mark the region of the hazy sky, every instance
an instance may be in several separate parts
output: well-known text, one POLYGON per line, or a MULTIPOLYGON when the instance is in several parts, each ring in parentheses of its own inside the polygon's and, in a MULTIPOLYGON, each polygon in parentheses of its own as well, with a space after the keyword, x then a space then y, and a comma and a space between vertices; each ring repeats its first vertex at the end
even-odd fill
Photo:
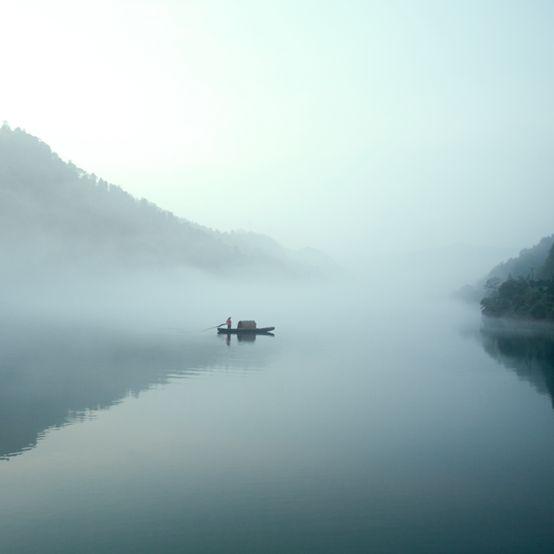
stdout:
POLYGON ((2 30, 0 34, 0 117, 46 140, 62 157, 184 217, 224 230, 240 228, 268 233, 289 246, 313 245, 335 254, 426 248, 458 243, 522 247, 554 231, 552 149, 554 142, 554 2, 545 1, 389 1, 233 0, 163 1, 0 0, 2 30))

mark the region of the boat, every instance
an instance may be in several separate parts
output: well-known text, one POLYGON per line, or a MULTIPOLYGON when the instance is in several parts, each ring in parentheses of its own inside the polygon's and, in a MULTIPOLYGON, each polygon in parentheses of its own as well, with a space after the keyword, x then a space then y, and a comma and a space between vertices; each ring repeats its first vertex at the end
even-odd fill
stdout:
POLYGON ((274 325, 270 327, 254 328, 234 328, 218 327, 217 330, 219 334, 238 334, 236 335, 245 334, 271 334, 275 329, 274 325))

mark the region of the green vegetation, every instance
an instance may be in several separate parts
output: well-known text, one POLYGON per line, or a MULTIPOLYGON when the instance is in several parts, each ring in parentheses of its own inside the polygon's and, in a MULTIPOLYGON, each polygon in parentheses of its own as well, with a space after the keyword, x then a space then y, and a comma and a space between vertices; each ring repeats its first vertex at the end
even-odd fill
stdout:
POLYGON ((529 268, 529 274, 525 277, 520 276, 515 279, 511 274, 504 282, 498 277, 490 277, 485 286, 486 295, 481 301, 481 307, 484 315, 494 317, 504 317, 535 320, 554 321, 554 246, 551 245, 547 258, 539 268, 529 268))

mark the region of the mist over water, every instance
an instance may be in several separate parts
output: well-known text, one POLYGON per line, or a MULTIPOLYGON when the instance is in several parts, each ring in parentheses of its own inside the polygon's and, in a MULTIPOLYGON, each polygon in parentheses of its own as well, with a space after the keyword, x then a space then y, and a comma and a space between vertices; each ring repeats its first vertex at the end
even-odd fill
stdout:
MULTIPOLYGON (((542 552, 554 539, 550 517, 553 495, 554 421, 550 399, 520 374, 527 358, 515 355, 507 347, 491 349, 490 335, 482 335, 480 314, 475 307, 457 303, 408 274, 386 280, 370 271, 367 278, 323 283, 283 283, 223 282, 189 273, 159 272, 74 282, 59 278, 59 287, 2 296, 1 341, 0 550, 20 553, 111 552, 470 552, 542 552), (228 340, 207 329, 231 315, 234 320, 255 318, 259 325, 276 325, 275 337, 259 336, 252 341, 228 340)), ((542 368, 546 375, 552 367, 547 349, 542 368)))
POLYGON ((554 328, 554 271, 552 144, 554 140, 553 3, 490 0, 486 2, 403 1, 297 2, 143 0, 139 1, 24 0, 2 4, 0 115, 0 554, 492 554, 541 554, 554 552, 554 328), (216 331, 228 317, 275 328, 274 335, 216 331))

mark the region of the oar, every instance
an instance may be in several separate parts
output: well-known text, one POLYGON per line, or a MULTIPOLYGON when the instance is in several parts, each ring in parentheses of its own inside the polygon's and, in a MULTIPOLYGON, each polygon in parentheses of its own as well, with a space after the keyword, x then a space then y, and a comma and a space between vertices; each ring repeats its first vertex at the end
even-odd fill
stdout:
POLYGON ((203 329, 202 332, 209 330, 215 329, 224 325, 226 323, 223 323, 209 328, 203 329))

